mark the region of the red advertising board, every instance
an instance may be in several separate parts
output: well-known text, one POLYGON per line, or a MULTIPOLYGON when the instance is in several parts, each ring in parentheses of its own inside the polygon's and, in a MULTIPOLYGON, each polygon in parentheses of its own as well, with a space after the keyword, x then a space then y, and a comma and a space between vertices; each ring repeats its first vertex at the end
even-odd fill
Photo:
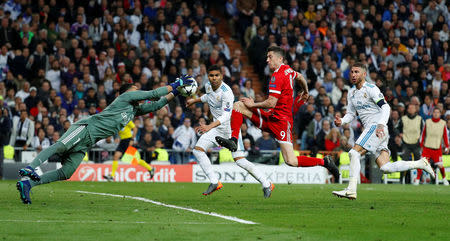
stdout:
MULTIPOLYGON (((192 182, 192 165, 155 165, 153 166, 156 170, 154 178, 150 180, 150 175, 146 169, 140 166, 134 165, 119 165, 115 177, 115 181, 122 182, 192 182)), ((107 181, 102 177, 105 175, 109 175, 111 171, 111 165, 101 164, 81 164, 69 180, 70 181, 107 181)))

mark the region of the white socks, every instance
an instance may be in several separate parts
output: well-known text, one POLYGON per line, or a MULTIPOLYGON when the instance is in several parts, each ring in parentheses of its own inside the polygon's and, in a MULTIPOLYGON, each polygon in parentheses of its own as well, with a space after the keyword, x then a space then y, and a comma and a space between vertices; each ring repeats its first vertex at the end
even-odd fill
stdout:
POLYGON ((194 155, 198 161, 201 167, 205 173, 208 177, 211 183, 216 184, 218 183, 218 178, 216 174, 215 174, 210 161, 208 157, 205 152, 194 149, 193 152, 194 155))
POLYGON ((351 191, 356 191, 357 187, 358 179, 360 175, 360 167, 361 169, 360 158, 361 157, 360 153, 352 149, 352 150, 349 151, 350 162, 349 173, 349 182, 348 189, 353 190, 351 191))
POLYGON ((244 158, 243 158, 236 161, 236 164, 247 171, 249 173, 257 180, 261 183, 263 187, 268 187, 270 186, 270 182, 268 181, 267 180, 265 176, 255 165, 244 158))
POLYGON ((423 162, 422 160, 414 161, 406 161, 398 160, 400 161, 393 162, 389 162, 384 165, 381 168, 380 166, 380 170, 386 173, 400 172, 418 168, 422 169, 423 167, 423 162))
MULTIPOLYGON (((212 165, 208 157, 205 152, 194 149, 193 152, 194 155, 198 161, 200 166, 208 177, 211 183, 216 184, 217 184, 219 180, 212 167, 212 165)), ((269 187, 271 183, 267 180, 265 176, 255 165, 244 158, 243 158, 236 161, 237 165, 245 170, 249 173, 257 180, 261 183, 263 187, 269 187)))

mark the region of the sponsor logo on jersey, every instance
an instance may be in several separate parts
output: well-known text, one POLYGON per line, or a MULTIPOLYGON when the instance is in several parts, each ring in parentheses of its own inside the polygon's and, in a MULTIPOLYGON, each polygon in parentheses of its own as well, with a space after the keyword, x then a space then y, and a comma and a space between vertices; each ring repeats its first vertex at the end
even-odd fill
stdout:
POLYGON ((270 82, 273 83, 275 82, 275 77, 273 75, 270 82))
POLYGON ((276 85, 274 84, 269 84, 269 87, 274 88, 276 88, 276 85))
POLYGON ((364 94, 364 98, 367 98, 367 94, 365 92, 364 94))
POLYGON ((230 102, 227 102, 226 104, 226 108, 225 106, 224 111, 230 112, 231 110, 230 106, 230 102))
POLYGON ((379 98, 383 98, 383 94, 381 93, 377 96, 379 96, 379 98))

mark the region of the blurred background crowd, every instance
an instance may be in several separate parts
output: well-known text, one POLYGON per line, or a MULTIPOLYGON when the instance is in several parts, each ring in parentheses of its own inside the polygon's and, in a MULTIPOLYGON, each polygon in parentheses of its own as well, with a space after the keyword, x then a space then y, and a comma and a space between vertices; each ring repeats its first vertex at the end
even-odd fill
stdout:
MULTIPOLYGON (((75 122, 101 111, 118 96, 118 91, 122 83, 135 83, 142 90, 150 90, 174 81, 180 75, 187 74, 195 77, 199 85, 199 96, 208 80, 206 70, 215 63, 221 67, 225 82, 231 86, 237 100, 243 96, 264 100, 270 74, 265 59, 265 49, 275 43, 286 50, 286 64, 307 77, 311 97, 306 104, 295 110, 296 149, 316 151, 348 151, 361 132, 359 120, 337 129, 333 123, 335 114, 344 115, 349 88, 349 68, 356 60, 364 63, 368 70, 368 81, 378 85, 393 110, 389 122, 390 148, 394 153, 401 152, 405 141, 409 144, 412 140, 404 140, 405 118, 419 118, 423 121, 429 118, 436 107, 450 128, 450 98, 448 86, 450 77, 450 52, 449 43, 450 5, 446 1, 398 0, 393 1, 377 0, 348 1, 338 0, 305 1, 301 0, 276 1, 262 0, 183 1, 179 0, 114 0, 59 1, 53 0, 2 0, 0 4, 0 68, 1 144, 40 151, 52 144, 75 122), (225 25, 229 32, 219 31, 219 24, 225 25), (229 48, 232 41, 240 43, 238 48, 229 48)), ((135 144, 145 152, 152 152, 157 148, 188 152, 193 148, 198 137, 193 128, 200 123, 209 123, 211 119, 207 104, 184 108, 184 98, 179 98, 166 107, 147 116, 138 117, 134 120, 137 130, 135 144), (182 146, 172 146, 176 139, 182 146)), ((248 123, 242 129, 246 150, 256 161, 260 150, 277 150, 277 141, 248 123)), ((97 144, 101 148, 114 150, 119 137, 110 137, 97 144)), ((187 159, 172 159, 172 163, 184 163, 187 159)))

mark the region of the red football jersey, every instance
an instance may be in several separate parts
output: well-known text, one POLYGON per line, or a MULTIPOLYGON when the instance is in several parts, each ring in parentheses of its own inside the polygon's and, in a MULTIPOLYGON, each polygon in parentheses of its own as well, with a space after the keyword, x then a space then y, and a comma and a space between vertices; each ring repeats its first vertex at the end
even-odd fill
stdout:
POLYGON ((291 69, 289 65, 282 65, 276 70, 275 70, 271 77, 269 85, 269 95, 278 98, 277 104, 272 111, 273 117, 280 120, 287 120, 291 122, 293 121, 293 108, 292 110, 293 102, 293 86, 295 78, 297 73, 291 69))

